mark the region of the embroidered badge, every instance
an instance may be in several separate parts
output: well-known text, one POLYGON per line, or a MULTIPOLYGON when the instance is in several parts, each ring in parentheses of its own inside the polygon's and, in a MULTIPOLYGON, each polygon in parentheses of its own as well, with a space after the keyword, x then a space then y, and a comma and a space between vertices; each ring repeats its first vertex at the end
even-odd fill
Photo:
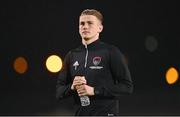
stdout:
POLYGON ((101 62, 101 57, 95 57, 94 56, 93 61, 94 66, 90 66, 89 68, 94 69, 102 69, 104 67, 102 66, 98 66, 101 62))
POLYGON ((94 57, 93 59, 93 63, 95 66, 99 65, 101 61, 101 57, 94 57))

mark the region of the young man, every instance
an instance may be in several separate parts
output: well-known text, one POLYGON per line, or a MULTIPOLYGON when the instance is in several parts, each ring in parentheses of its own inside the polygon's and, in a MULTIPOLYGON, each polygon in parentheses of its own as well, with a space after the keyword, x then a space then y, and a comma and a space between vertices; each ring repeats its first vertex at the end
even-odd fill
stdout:
POLYGON ((118 48, 112 45, 109 45, 100 41, 99 35, 103 29, 102 21, 103 23, 103 18, 102 14, 98 11, 93 9, 85 9, 81 14, 79 20, 79 32, 82 38, 82 44, 77 48, 70 51, 66 56, 64 62, 64 66, 62 70, 59 75, 57 85, 56 95, 58 99, 61 99, 71 95, 75 97, 74 98, 77 104, 79 104, 79 108, 76 113, 76 115, 98 116, 99 115, 103 116, 110 115, 118 115, 118 100, 121 95, 126 94, 132 93, 133 87, 131 78, 130 73, 122 55, 118 48), (79 98, 83 96, 88 96, 90 101, 90 105, 86 106, 81 106, 79 98))

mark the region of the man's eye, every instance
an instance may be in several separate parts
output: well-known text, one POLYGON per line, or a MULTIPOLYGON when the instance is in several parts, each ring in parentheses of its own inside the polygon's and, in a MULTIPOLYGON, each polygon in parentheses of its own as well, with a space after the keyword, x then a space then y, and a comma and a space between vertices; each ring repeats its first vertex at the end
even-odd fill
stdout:
POLYGON ((80 25, 84 25, 86 23, 81 22, 83 23, 80 23, 80 25))
POLYGON ((92 22, 88 22, 88 24, 94 24, 92 22))

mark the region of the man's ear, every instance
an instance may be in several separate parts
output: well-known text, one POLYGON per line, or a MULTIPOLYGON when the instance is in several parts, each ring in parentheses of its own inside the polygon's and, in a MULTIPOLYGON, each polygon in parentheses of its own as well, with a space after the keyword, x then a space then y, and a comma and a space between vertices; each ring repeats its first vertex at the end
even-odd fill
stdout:
POLYGON ((103 27, 102 23, 99 27, 99 33, 102 32, 103 28, 103 27))

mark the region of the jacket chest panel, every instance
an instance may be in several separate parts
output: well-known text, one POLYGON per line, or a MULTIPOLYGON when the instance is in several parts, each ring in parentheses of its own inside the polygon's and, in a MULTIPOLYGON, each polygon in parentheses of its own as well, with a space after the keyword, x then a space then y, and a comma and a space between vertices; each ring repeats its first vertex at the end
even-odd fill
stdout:
POLYGON ((102 74, 100 73, 105 72, 108 66, 107 67, 108 63, 108 60, 107 53, 103 51, 89 51, 88 54, 87 59, 87 63, 86 60, 86 53, 85 51, 81 51, 83 52, 74 53, 72 58, 71 61, 70 70, 71 68, 71 73, 72 77, 79 75, 83 75, 85 76, 87 75, 94 76, 92 75, 96 76, 98 74, 102 74))

